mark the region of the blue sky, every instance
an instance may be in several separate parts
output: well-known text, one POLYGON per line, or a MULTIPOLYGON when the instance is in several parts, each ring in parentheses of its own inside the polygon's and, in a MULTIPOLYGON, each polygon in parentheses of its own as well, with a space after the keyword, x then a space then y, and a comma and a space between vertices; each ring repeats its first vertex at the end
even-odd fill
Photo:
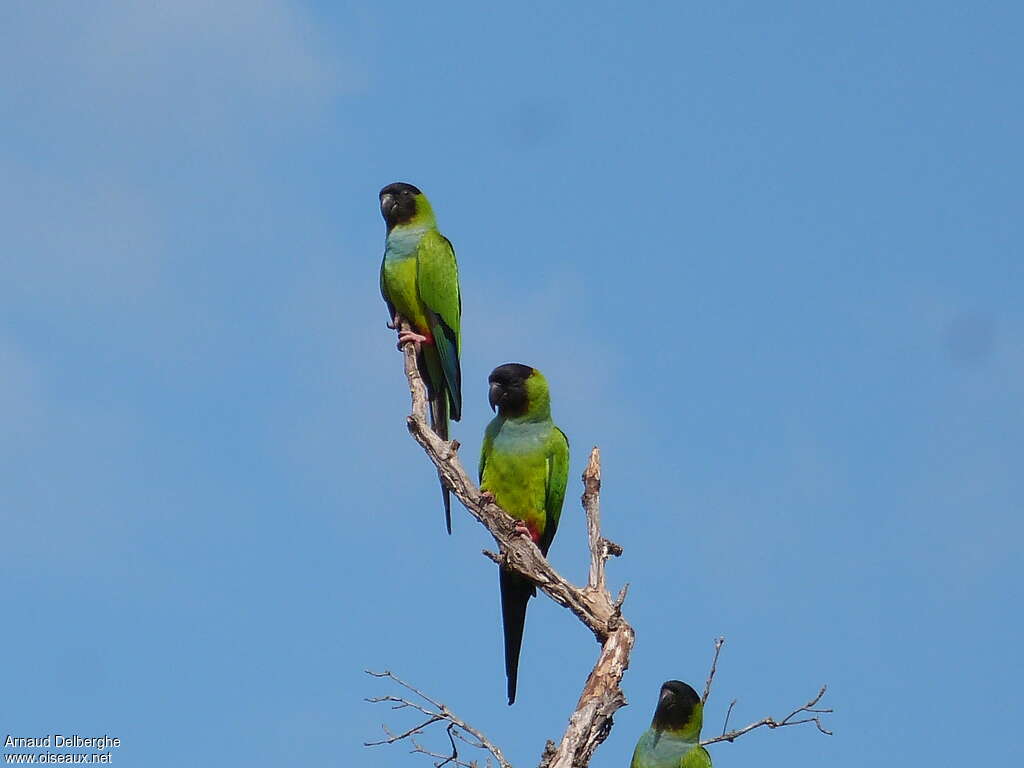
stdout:
POLYGON ((631 702, 592 765, 625 766, 665 678, 703 682, 716 634, 728 636, 704 732, 714 734, 732 697, 734 725, 786 712, 828 682, 834 738, 801 728, 758 733, 712 749, 715 765, 946 765, 951 742, 977 764, 1008 764, 1021 684, 1021 451, 1024 438, 1024 276, 1020 178, 1024 178, 1021 9, 1014 3, 756 3, 544 4, 300 3, 287 0, 49 3, 9 0, 0 11, 0 584, 4 667, 0 734, 104 733, 121 738, 118 765, 428 765, 398 748, 367 753, 362 742, 406 721, 361 702, 386 690, 360 670, 390 668, 448 703, 499 742, 517 765, 535 764, 545 739, 558 737, 598 649, 581 625, 543 597, 530 605, 517 705, 504 706, 496 573, 479 552, 489 538, 460 508, 451 540, 444 536, 435 476, 403 427, 408 398, 376 282, 384 231, 375 196, 384 183, 406 179, 426 190, 459 254, 463 292, 465 417, 454 431, 471 466, 487 419, 486 374, 498 363, 517 360, 541 367, 553 387, 554 416, 572 440, 571 486, 551 561, 572 580, 585 579, 586 556, 578 477, 591 444, 605 453, 605 533, 626 547, 609 576, 633 584, 625 610, 639 637, 624 687, 631 702))

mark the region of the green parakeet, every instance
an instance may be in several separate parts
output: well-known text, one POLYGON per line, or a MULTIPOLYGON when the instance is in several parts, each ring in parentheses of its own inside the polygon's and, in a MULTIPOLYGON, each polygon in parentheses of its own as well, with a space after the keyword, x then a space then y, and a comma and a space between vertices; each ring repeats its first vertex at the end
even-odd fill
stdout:
POLYGON ((703 714, 703 705, 696 691, 686 683, 673 680, 662 685, 656 710, 650 728, 638 739, 629 768, 711 768, 712 764, 709 753, 699 743, 703 714))
MULTIPOLYGON (((518 531, 530 537, 545 556, 557 530, 568 477, 569 447, 566 435, 552 422, 548 385, 540 371, 525 365, 510 363, 495 368, 489 376, 489 403, 498 413, 486 428, 479 466, 480 489, 490 492, 501 507, 519 522, 518 531)), ((516 694, 518 665, 528 601, 536 592, 530 580, 501 568, 499 575, 504 636, 508 703, 513 704, 516 694)))
MULTIPOLYGON (((461 302, 456 258, 452 244, 438 230, 434 213, 425 195, 413 185, 397 182, 384 187, 379 194, 381 211, 387 225, 385 251, 380 270, 380 288, 395 328, 404 320, 410 324, 412 332, 399 334, 399 346, 412 342, 420 343, 418 362, 420 372, 427 386, 432 430, 445 441, 449 435, 449 420, 460 421, 462 402, 461 390, 460 337, 461 302)), ((451 513, 450 492, 441 480, 447 532, 451 534, 451 513)))

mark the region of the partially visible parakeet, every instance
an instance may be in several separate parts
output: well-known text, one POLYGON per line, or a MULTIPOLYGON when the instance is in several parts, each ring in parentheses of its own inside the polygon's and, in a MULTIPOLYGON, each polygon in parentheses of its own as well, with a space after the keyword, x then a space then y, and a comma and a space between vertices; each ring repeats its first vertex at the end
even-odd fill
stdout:
POLYGON ((712 768, 710 754, 699 743, 703 714, 703 705, 696 691, 686 683, 671 679, 662 685, 656 710, 650 728, 638 739, 629 768, 712 768))
MULTIPOLYGON (((556 532, 567 483, 569 460, 569 447, 566 435, 552 422, 548 385, 540 371, 525 365, 510 363, 495 368, 489 376, 489 403, 498 413, 486 428, 479 466, 480 488, 490 492, 501 507, 520 522, 516 529, 531 538, 545 556, 556 532)), ((513 704, 516 695, 517 675, 527 604, 535 589, 530 580, 501 568, 499 574, 504 635, 508 704, 513 704)))
MULTIPOLYGON (((462 407, 460 353, 461 349, 460 332, 461 300, 456 259, 452 245, 438 230, 433 210, 425 195, 411 184, 397 182, 384 187, 379 194, 381 211, 387 225, 385 251, 380 272, 380 288, 395 328, 404 320, 412 327, 412 333, 399 333, 399 346, 412 342, 420 343, 419 370, 427 386, 432 428, 440 438, 447 440, 449 435, 449 419, 460 421, 462 407)), ((451 534, 451 513, 450 492, 441 480, 447 531, 451 534)))

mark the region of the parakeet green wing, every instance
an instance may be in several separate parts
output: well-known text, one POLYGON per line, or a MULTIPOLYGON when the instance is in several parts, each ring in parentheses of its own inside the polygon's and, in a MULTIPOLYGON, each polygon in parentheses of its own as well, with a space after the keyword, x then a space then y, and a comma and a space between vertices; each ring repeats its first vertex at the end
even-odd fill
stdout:
POLYGON ((460 421, 462 404, 460 359, 461 345, 460 325, 461 315, 461 299, 456 258, 450 241, 434 229, 424 234, 417 248, 417 287, 427 315, 449 397, 451 420, 460 421))
POLYGON ((545 502, 546 523, 538 545, 542 552, 546 555, 558 526, 568 478, 569 460, 569 445, 567 437, 556 425, 552 430, 546 462, 545 502))
MULTIPOLYGON (((387 290, 385 275, 385 259, 382 257, 379 279, 379 287, 381 295, 385 302, 388 310, 389 317, 393 318, 396 313, 396 309, 391 299, 387 290)), ((389 322, 389 327, 391 327, 391 323, 389 322)))

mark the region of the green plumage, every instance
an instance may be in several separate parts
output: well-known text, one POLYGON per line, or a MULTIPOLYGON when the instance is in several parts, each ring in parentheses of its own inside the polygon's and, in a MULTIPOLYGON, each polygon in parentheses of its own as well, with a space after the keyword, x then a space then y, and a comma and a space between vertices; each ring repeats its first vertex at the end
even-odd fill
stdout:
POLYGON ((685 683, 673 680, 662 685, 659 700, 650 728, 642 734, 636 745, 629 768, 712 768, 710 754, 699 744, 703 713, 703 704, 694 689, 685 683))
POLYGON ((712 768, 711 758, 706 749, 695 742, 675 740, 665 736, 655 742, 656 734, 649 730, 641 737, 636 747, 629 768, 712 768))
MULTIPOLYGON (((388 226, 384 255, 380 272, 380 289, 392 319, 406 320, 415 332, 427 338, 421 345, 418 361, 420 372, 427 386, 430 405, 432 429, 444 440, 449 438, 449 418, 457 422, 461 417, 461 299, 456 258, 452 245, 438 230, 432 207, 424 194, 410 184, 397 183, 385 187, 380 193, 382 213, 388 226)), ((450 493, 441 481, 447 531, 451 533, 450 493)))
MULTIPOLYGON (((538 548, 546 555, 557 529, 568 477, 569 449, 567 438, 551 419, 549 394, 546 381, 540 372, 527 366, 508 364, 495 369, 490 378, 492 408, 497 406, 499 413, 486 428, 481 454, 479 470, 481 489, 489 491, 504 510, 525 524, 538 548)), ((513 703, 516 695, 518 663, 521 647, 527 602, 535 592, 531 582, 501 568, 499 572, 503 621, 508 702, 513 703)))

